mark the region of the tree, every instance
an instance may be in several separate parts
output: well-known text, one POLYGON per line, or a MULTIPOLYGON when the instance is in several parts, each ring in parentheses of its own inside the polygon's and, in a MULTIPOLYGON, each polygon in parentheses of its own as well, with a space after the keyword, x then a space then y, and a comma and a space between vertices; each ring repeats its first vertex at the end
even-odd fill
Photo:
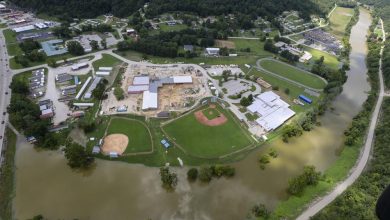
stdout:
POLYGON ((161 167, 160 170, 160 174, 163 188, 167 189, 168 190, 174 190, 176 186, 178 181, 177 174, 170 172, 169 167, 161 167))
POLYGON ((51 58, 47 59, 47 62, 48 66, 55 68, 58 66, 55 60, 51 58))
POLYGON ((29 94, 29 89, 28 84, 21 80, 12 80, 10 87, 13 93, 17 93, 25 95, 29 94))
POLYGON ((114 90, 114 94, 117 100, 123 100, 124 98, 124 90, 120 87, 115 87, 114 90))
POLYGON ((199 173, 199 180, 201 180, 203 182, 210 182, 212 178, 213 174, 213 172, 212 168, 204 166, 205 167, 201 167, 199 173))
POLYGON ((187 175, 187 179, 191 182, 197 181, 196 180, 198 177, 198 170, 196 168, 192 168, 188 170, 187 175))
POLYGON ((103 49, 107 49, 107 43, 106 39, 102 39, 100 43, 103 49))
POLYGON ((288 187, 287 191, 292 195, 298 195, 302 193, 306 185, 305 180, 302 176, 298 176, 298 177, 291 179, 288 182, 288 187))
POLYGON ((86 148, 80 145, 69 140, 68 140, 65 147, 64 151, 65 153, 65 157, 68 161, 68 165, 72 168, 74 169, 81 168, 87 168, 94 162, 94 158, 90 152, 87 152, 86 148))
POLYGON ((264 204, 258 204, 254 206, 253 205, 252 211, 251 209, 253 215, 256 217, 261 217, 265 219, 269 218, 270 212, 265 206, 264 204))
POLYGON ((92 92, 93 97, 94 97, 99 100, 101 100, 105 99, 104 93, 106 89, 105 83, 102 81, 100 82, 99 82, 95 89, 92 92))
POLYGON ((84 49, 81 44, 77 41, 71 41, 67 42, 67 44, 68 52, 73 55, 79 56, 84 54, 85 53, 84 49))
POLYGON ((99 49, 99 45, 97 41, 96 40, 92 40, 91 42, 90 40, 90 45, 93 50, 98 50, 99 49))

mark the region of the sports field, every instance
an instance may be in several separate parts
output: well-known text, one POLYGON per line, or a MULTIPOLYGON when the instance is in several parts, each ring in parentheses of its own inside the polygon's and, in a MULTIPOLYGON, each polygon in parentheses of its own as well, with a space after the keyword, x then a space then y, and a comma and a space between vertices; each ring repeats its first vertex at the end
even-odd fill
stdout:
POLYGON ((350 8, 337 7, 331 15, 329 19, 329 25, 328 27, 329 31, 339 39, 341 39, 344 35, 346 26, 347 26, 351 19, 354 13, 354 9, 350 8))
POLYGON ((128 138, 128 144, 124 154, 129 153, 147 152, 152 150, 152 143, 150 134, 147 128, 144 124, 139 121, 130 119, 122 118, 112 118, 110 123, 107 129, 107 135, 114 134, 125 134, 128 138))
POLYGON ((194 156, 206 158, 214 158, 234 152, 251 145, 253 141, 234 119, 232 115, 217 104, 215 110, 217 110, 227 118, 228 121, 218 126, 208 126, 199 122, 195 116, 195 113, 210 108, 207 106, 202 107, 162 127, 171 140, 172 140, 182 147, 186 152, 194 156))
POLYGON ((326 82, 319 77, 316 76, 289 65, 275 60, 265 59, 260 62, 261 67, 268 71, 272 72, 281 76, 302 84, 311 87, 315 89, 322 89, 326 86, 326 82))
POLYGON ((202 112, 206 117, 209 120, 215 119, 216 118, 220 116, 218 115, 222 114, 216 109, 211 108, 207 108, 207 109, 202 110, 202 112))

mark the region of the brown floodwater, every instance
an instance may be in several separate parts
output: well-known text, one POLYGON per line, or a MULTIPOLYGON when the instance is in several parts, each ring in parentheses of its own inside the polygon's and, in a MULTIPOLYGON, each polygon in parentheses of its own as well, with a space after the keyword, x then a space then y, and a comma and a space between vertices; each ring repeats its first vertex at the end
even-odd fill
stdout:
POLYGON ((241 161, 233 164, 236 169, 236 177, 227 180, 223 178, 213 181, 209 184, 194 183, 190 184, 186 179, 186 169, 174 168, 179 176, 179 182, 175 192, 166 192, 161 186, 158 168, 153 168, 131 164, 98 160, 95 167, 89 171, 82 173, 72 171, 66 164, 63 154, 59 152, 37 151, 22 139, 18 140, 16 159, 16 180, 14 204, 14 218, 19 219, 26 219, 38 214, 42 214, 49 219, 135 219, 192 219, 197 220, 220 219, 244 219, 252 205, 258 202, 264 203, 271 208, 287 197, 285 191, 288 179, 298 174, 304 165, 314 165, 320 170, 324 170, 335 161, 343 141, 343 132, 348 126, 352 119, 360 110, 370 88, 367 81, 365 59, 367 51, 366 44, 366 34, 371 21, 369 13, 362 9, 358 23, 352 30, 350 42, 352 46, 352 51, 350 57, 351 69, 348 73, 348 80, 344 86, 343 92, 335 100, 332 105, 332 110, 328 110, 320 119, 322 125, 287 144, 280 141, 273 142, 252 153, 241 161), (257 161, 259 155, 270 147, 274 147, 279 152, 279 157, 272 160, 265 170, 261 170, 257 161))

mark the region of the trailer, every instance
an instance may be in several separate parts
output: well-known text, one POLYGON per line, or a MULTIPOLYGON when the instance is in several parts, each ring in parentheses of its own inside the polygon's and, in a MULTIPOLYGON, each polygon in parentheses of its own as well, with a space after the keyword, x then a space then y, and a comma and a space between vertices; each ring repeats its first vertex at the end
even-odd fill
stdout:
POLYGON ((299 95, 299 99, 300 99, 305 102, 309 104, 313 103, 311 102, 313 101, 309 98, 303 95, 299 95))

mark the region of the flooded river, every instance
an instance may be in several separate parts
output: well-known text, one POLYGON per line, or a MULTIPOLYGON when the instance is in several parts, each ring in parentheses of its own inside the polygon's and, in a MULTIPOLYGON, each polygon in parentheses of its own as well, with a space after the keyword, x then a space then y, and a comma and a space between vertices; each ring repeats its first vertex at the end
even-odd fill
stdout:
POLYGON ((176 191, 172 193, 167 192, 161 188, 158 169, 138 165, 98 160, 95 167, 87 173, 80 173, 72 171, 67 165, 63 155, 59 152, 38 152, 20 138, 18 142, 16 161, 16 196, 14 200, 14 213, 16 219, 25 219, 41 213, 49 219, 146 219, 195 219, 199 220, 216 219, 243 219, 254 203, 259 202, 265 203, 271 207, 275 206, 277 202, 286 198, 285 191, 288 179, 298 174, 304 165, 314 165, 320 170, 324 170, 337 159, 337 153, 343 141, 343 132, 351 121, 353 116, 359 112, 369 90, 366 73, 365 58, 367 52, 366 43, 366 34, 372 18, 367 11, 361 10, 358 24, 352 29, 351 38, 352 51, 350 56, 351 62, 351 69, 348 73, 348 80, 341 95, 337 97, 332 106, 333 110, 327 112, 321 119, 322 126, 317 128, 288 144, 277 141, 254 152, 242 161, 233 164, 236 168, 236 177, 227 180, 223 178, 213 181, 208 185, 199 183, 189 184, 186 178, 186 169, 177 169, 179 181, 176 191), (264 171, 260 169, 257 160, 260 153, 273 146, 279 153, 279 157, 271 162, 264 171))

